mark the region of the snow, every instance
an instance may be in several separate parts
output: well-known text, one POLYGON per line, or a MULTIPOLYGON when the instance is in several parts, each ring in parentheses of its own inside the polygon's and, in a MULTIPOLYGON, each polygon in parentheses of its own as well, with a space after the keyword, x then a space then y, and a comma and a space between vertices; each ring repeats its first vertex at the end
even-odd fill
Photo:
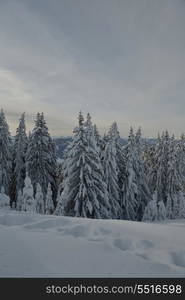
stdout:
POLYGON ((147 223, 130 221, 112 220, 96 220, 81 218, 32 214, 28 212, 18 212, 5 208, 0 210, 0 277, 113 277, 185 277, 185 241, 184 237, 185 227, 185 219, 166 222, 167 223, 147 223))

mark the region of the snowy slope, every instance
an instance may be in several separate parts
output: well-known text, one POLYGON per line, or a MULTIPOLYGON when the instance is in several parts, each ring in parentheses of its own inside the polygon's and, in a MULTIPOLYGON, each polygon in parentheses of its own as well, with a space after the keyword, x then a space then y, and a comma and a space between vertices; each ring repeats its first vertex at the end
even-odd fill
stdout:
POLYGON ((0 277, 106 277, 185 277, 185 220, 176 221, 165 224, 152 224, 127 221, 105 220, 94 220, 77 218, 35 215, 27 213, 20 213, 4 209, 0 209, 0 277))

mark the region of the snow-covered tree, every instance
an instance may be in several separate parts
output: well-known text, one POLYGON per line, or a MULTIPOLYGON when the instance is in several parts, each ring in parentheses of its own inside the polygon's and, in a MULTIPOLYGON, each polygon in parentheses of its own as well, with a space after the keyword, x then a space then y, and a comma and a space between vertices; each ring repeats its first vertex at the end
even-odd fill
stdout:
POLYGON ((125 178, 126 172, 126 160, 125 153, 121 140, 117 124, 116 122, 113 122, 108 133, 108 140, 112 140, 114 142, 116 155, 116 163, 118 175, 118 182, 120 198, 122 197, 122 191, 123 183, 125 178))
POLYGON ((94 124, 93 131, 94 131, 94 135, 99 152, 100 151, 102 143, 101 136, 100 135, 96 124, 94 124))
POLYGON ((51 185, 49 182, 46 196, 46 202, 45 213, 49 215, 52 214, 53 214, 54 210, 53 195, 51 187, 51 185))
POLYGON ((126 174, 125 179, 123 185, 123 192, 122 213, 122 218, 125 219, 132 220, 136 220, 137 216, 138 202, 137 198, 138 192, 137 177, 135 167, 136 150, 135 147, 135 139, 132 127, 131 126, 128 139, 128 143, 126 149, 126 174))
POLYGON ((58 202, 55 214, 61 214, 78 217, 101 218, 109 218, 110 214, 110 208, 106 184, 103 180, 103 171, 94 136, 92 128, 87 127, 92 125, 86 123, 84 128, 84 120, 81 112, 79 115, 79 127, 75 129, 75 133, 73 141, 69 148, 65 169, 66 173, 64 176, 64 188, 59 202, 58 202))
POLYGON ((37 183, 36 194, 35 193, 36 208, 36 212, 40 214, 44 214, 45 212, 45 207, 44 198, 43 194, 42 189, 39 183, 37 183))
POLYGON ((162 200, 157 202, 158 208, 158 220, 160 221, 164 221, 166 218, 166 209, 163 201, 162 200))
POLYGON ((45 198, 47 191, 48 183, 50 182, 55 198, 56 194, 56 156, 55 145, 48 131, 44 117, 43 112, 42 114, 38 113, 36 119, 35 123, 35 127, 30 137, 27 151, 26 160, 27 171, 33 183, 34 191, 36 191, 37 182, 39 183, 42 189, 45 198))
POLYGON ((9 196, 5 194, 5 190, 3 186, 1 186, 0 197, 0 208, 2 208, 9 207, 10 205, 10 200, 9 196))
POLYGON ((152 198, 150 191, 148 187, 148 182, 146 177, 145 170, 144 161, 142 155, 141 133, 140 128, 134 137, 133 129, 131 127, 128 140, 128 144, 125 148, 126 156, 126 174, 125 179, 123 183, 123 218, 134 220, 141 220, 143 216, 144 211, 147 204, 152 198))
POLYGON ((5 115, 3 110, 1 108, 0 115, 0 187, 4 186, 5 192, 8 196, 10 191, 10 186, 12 170, 12 146, 11 137, 9 131, 9 127, 6 120, 5 115))
POLYGON ((181 146, 179 142, 175 141, 174 137, 173 136, 170 140, 169 151, 169 156, 167 174, 167 182, 166 180, 167 188, 167 194, 166 213, 168 218, 176 218, 179 216, 180 202, 182 203, 183 189, 183 182, 184 176, 182 172, 183 171, 182 166, 182 156, 181 152, 182 150, 181 146))
POLYGON ((176 217, 181 218, 185 218, 185 199, 184 194, 185 193, 181 192, 179 194, 179 207, 178 216, 176 217))
POLYGON ((16 202, 18 195, 19 190, 22 190, 24 186, 24 182, 26 174, 26 164, 25 160, 28 142, 27 135, 26 136, 25 117, 25 113, 23 113, 20 119, 19 125, 16 132, 15 140, 13 150, 13 181, 11 187, 12 188, 11 195, 11 199, 16 202))
POLYGON ((168 192, 167 191, 167 176, 168 170, 169 154, 170 138, 167 130, 166 132, 162 134, 162 136, 158 141, 156 148, 156 163, 154 173, 155 173, 154 182, 153 180, 154 191, 156 191, 157 195, 157 202, 162 201, 163 201, 166 206, 167 200, 168 195, 167 197, 168 192))
POLYGON ((142 221, 146 222, 150 222, 163 221, 166 219, 166 209, 163 201, 158 201, 157 203, 157 193, 155 192, 152 200, 148 202, 147 206, 145 208, 144 214, 142 220, 142 221))
POLYGON ((27 173, 26 176, 24 183, 23 194, 23 202, 22 209, 23 211, 32 212, 36 212, 36 204, 35 202, 33 188, 30 177, 29 177, 27 173))
POLYGON ((107 144, 106 144, 104 152, 104 157, 103 164, 105 181, 107 185, 107 188, 109 196, 109 200, 111 208, 111 218, 116 219, 120 218, 121 209, 120 204, 120 197, 118 181, 118 168, 116 158, 116 152, 115 141, 111 138, 107 144))
POLYGON ((138 203, 137 220, 141 221, 142 219, 145 208, 149 201, 152 200, 152 196, 149 188, 149 184, 146 171, 146 167, 145 162, 143 158, 143 150, 144 148, 141 135, 141 128, 139 128, 136 133, 135 138, 135 148, 136 146, 135 153, 136 158, 135 156, 136 168, 135 166, 137 177, 138 193, 137 200, 138 198, 138 203))
POLYGON ((153 222, 158 220, 158 208, 156 198, 156 194, 154 194, 153 197, 154 198, 150 201, 148 203, 145 208, 143 216, 142 221, 147 222, 153 222))
POLYGON ((22 211, 23 205, 23 195, 22 190, 19 190, 18 192, 16 206, 16 210, 21 211, 22 211))

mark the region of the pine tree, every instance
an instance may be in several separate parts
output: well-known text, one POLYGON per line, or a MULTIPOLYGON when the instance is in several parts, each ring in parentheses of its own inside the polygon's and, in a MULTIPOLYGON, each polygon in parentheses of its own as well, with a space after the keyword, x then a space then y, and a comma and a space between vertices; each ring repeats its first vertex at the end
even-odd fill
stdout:
POLYGON ((8 197, 5 193, 5 190, 3 186, 1 186, 0 197, 0 208, 2 208, 9 207, 10 205, 10 200, 9 195, 8 197))
POLYGON ((148 202, 147 206, 145 208, 143 216, 142 221, 147 222, 153 222, 158 220, 158 208, 156 198, 156 194, 154 194, 152 200, 148 202))
POLYGON ((10 192, 11 173, 12 171, 12 146, 11 137, 9 132, 9 128, 3 111, 1 108, 0 115, 0 187, 4 186, 5 192, 8 196, 10 192))
POLYGON ((23 205, 23 195, 21 190, 18 191, 17 199, 16 210, 18 211, 22 211, 23 205))
POLYGON ((144 211, 147 204, 152 198, 148 185, 148 181, 146 176, 144 163, 142 151, 141 132, 140 128, 137 132, 135 137, 131 127, 128 140, 128 144, 125 148, 126 156, 126 174, 125 179, 123 185, 123 218, 134 220, 138 220, 141 221, 143 217, 144 211))
POLYGON ((48 186, 46 198, 46 206, 45 213, 49 215, 52 214, 53 214, 54 210, 53 197, 51 188, 51 184, 49 182, 48 186))
POLYGON ((163 201, 166 206, 167 200, 167 174, 168 170, 169 154, 169 150, 170 140, 169 135, 167 130, 165 133, 163 133, 161 141, 160 140, 159 146, 157 150, 156 169, 157 169, 156 174, 156 185, 157 197, 157 201, 163 201))
POLYGON ((111 218, 116 219, 120 218, 121 209, 120 204, 120 197, 118 181, 118 168, 116 158, 116 150, 115 141, 114 139, 110 139, 108 143, 106 144, 105 149, 103 165, 104 171, 105 183, 106 181, 109 197, 109 199, 111 207, 111 218))
POLYGON ((87 125, 87 122, 84 128, 84 120, 81 112, 79 115, 79 127, 75 129, 75 133, 73 141, 70 146, 70 150, 68 153, 67 164, 66 168, 67 172, 64 179, 64 189, 56 209, 55 214, 62 214, 70 216, 93 218, 108 218, 110 215, 110 207, 108 199, 107 187, 103 180, 103 171, 100 160, 91 124, 87 125))
POLYGON ((182 171, 182 157, 181 150, 182 152, 181 144, 175 140, 173 136, 170 140, 169 151, 169 156, 167 174, 167 196, 166 213, 168 218, 176 218, 179 216, 180 212, 180 201, 182 201, 183 181, 184 177, 182 171))
POLYGON ((26 156, 27 166, 27 170, 33 184, 34 190, 35 192, 36 190, 37 183, 39 183, 42 189, 45 198, 47 191, 48 183, 51 183, 52 190, 54 194, 54 199, 56 196, 56 151, 54 143, 49 134, 48 129, 45 122, 43 112, 42 114, 38 113, 36 119, 35 123, 35 127, 30 137, 26 156))
POLYGON ((162 201, 158 201, 157 205, 158 203, 158 220, 160 221, 164 221, 166 218, 166 209, 163 201, 161 200, 162 201))
POLYGON ((135 168, 137 177, 138 193, 137 197, 138 205, 137 216, 137 220, 141 221, 142 219, 145 208, 150 200, 152 200, 152 196, 149 187, 149 183, 147 178, 146 169, 145 163, 143 157, 143 144, 141 134, 141 129, 140 127, 136 133, 135 140, 135 148, 136 146, 135 153, 135 161, 136 165, 135 168))
POLYGON ((135 139, 132 127, 131 126, 128 139, 128 143, 126 149, 126 173, 125 180, 123 184, 123 192, 122 213, 122 218, 125 219, 132 220, 136 220, 137 216, 138 203, 137 199, 138 191, 137 179, 135 167, 136 150, 135 147, 135 139))
POLYGON ((97 127, 95 123, 94 126, 94 128, 93 128, 95 140, 99 151, 100 151, 102 143, 101 136, 100 135, 97 127))
POLYGON ((44 197, 42 191, 42 189, 39 183, 37 183, 36 194, 35 193, 36 208, 36 212, 40 214, 44 214, 45 212, 45 208, 44 197))
POLYGON ((16 133, 13 151, 13 176, 11 188, 12 188, 11 195, 12 201, 16 202, 18 195, 19 190, 22 190, 24 186, 24 182, 26 175, 26 153, 27 149, 28 141, 26 133, 25 120, 25 113, 23 113, 20 119, 20 122, 18 127, 16 133))
POLYGON ((118 173, 118 182, 120 198, 122 198, 122 191, 123 183, 125 179, 126 171, 126 161, 125 152, 123 146, 121 142, 120 136, 117 124, 116 122, 113 122, 108 133, 108 137, 113 141, 114 141, 116 154, 116 162, 118 173))
POLYGON ((27 173, 26 176, 24 183, 23 194, 23 201, 22 210, 28 212, 36 212, 36 205, 35 200, 33 194, 33 188, 30 177, 29 177, 27 173))

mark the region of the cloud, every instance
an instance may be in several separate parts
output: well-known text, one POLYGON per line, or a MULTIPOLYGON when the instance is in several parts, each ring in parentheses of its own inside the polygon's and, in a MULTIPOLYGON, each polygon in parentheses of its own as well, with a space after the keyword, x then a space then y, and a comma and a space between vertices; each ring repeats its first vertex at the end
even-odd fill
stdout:
POLYGON ((23 111, 27 112, 29 130, 33 125, 33 119, 37 111, 45 111, 49 128, 53 135, 69 135, 76 124, 76 120, 79 110, 92 113, 93 118, 103 133, 113 120, 117 120, 122 135, 127 135, 130 124, 136 128, 141 125, 146 136, 155 136, 157 132, 167 128, 178 136, 185 128, 185 121, 183 114, 185 107, 184 95, 185 91, 185 37, 184 33, 185 23, 184 15, 185 11, 185 2, 181 0, 155 0, 123 0, 80 0, 76 1, 66 0, 59 1, 39 0, 35 1, 7 0, 0 3, 0 34, 1 38, 0 59, 0 103, 5 109, 13 132, 16 126, 18 117, 23 111))

